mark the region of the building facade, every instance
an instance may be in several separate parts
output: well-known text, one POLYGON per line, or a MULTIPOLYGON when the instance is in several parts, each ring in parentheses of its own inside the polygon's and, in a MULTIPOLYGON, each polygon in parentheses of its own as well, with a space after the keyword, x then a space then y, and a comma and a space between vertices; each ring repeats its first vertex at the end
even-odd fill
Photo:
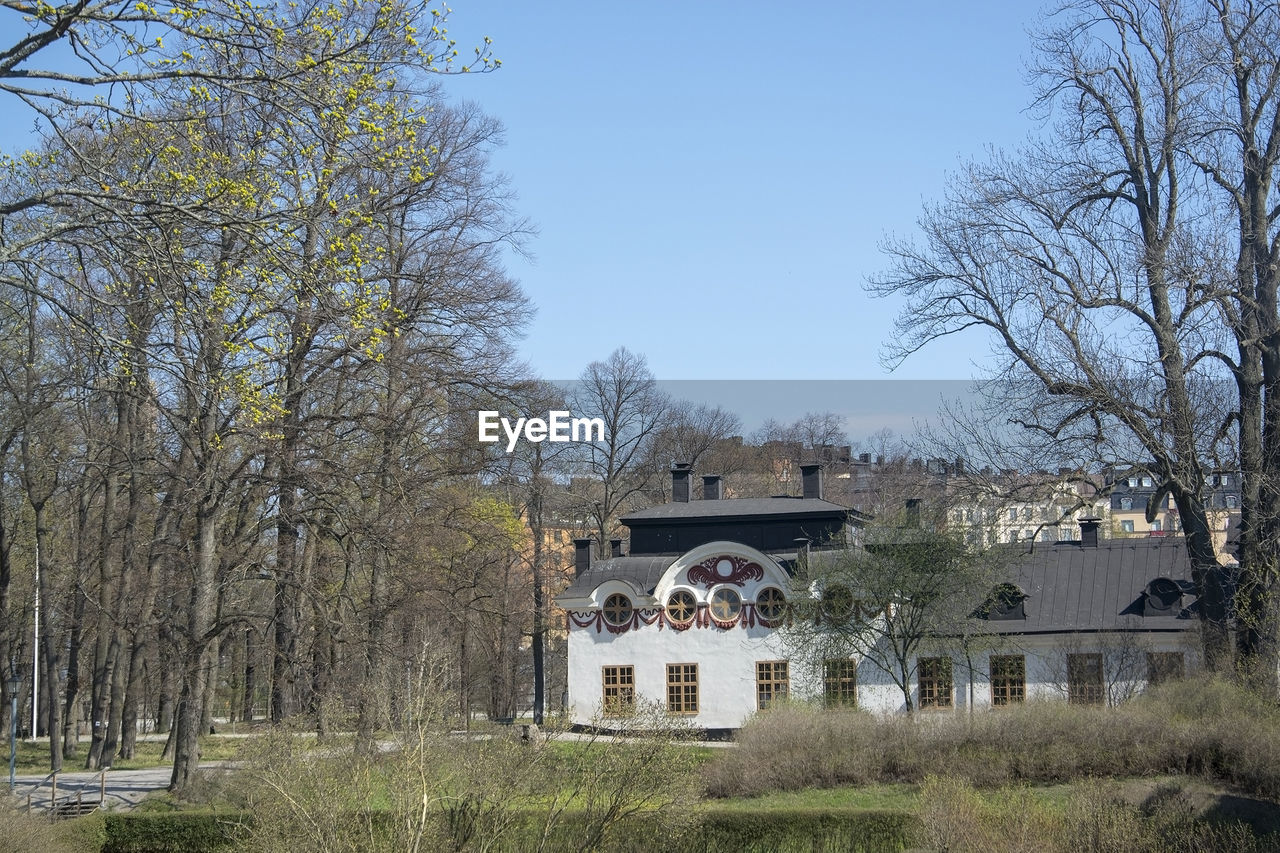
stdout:
MULTIPOLYGON (((794 580, 799 562, 836 557, 842 549, 859 548, 864 516, 822 499, 820 467, 805 465, 802 497, 723 500, 717 482, 704 483, 705 500, 689 501, 688 469, 673 471, 673 501, 623 518, 631 533, 631 551, 592 565, 590 540, 578 540, 575 581, 556 600, 567 613, 568 712, 574 725, 619 728, 639 701, 659 704, 694 727, 715 732, 735 729, 779 699, 800 698, 891 713, 907 706, 900 686, 866 659, 812 660, 787 631, 794 599, 814 595, 794 580)), ((1184 545, 1178 537, 1099 540, 1099 520, 1085 518, 1079 540, 1000 545, 1004 579, 984 602, 975 601, 973 618, 980 626, 961 648, 952 638, 935 637, 909 662, 911 706, 931 712, 1012 704, 1039 697, 1060 697, 1073 702, 1118 703, 1151 682, 1184 674, 1198 667, 1195 593, 1184 545)))

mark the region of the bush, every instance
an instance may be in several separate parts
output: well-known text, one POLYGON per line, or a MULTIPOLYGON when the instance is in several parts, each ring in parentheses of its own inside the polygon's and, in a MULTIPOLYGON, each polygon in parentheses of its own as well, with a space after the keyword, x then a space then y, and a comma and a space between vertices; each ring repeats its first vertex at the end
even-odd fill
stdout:
POLYGON ((180 812, 115 812, 102 815, 105 839, 101 847, 102 853, 189 853, 193 851, 208 853, 231 849, 237 835, 243 828, 248 819, 245 815, 194 811, 180 812))
POLYGON ((967 713, 877 716, 852 711, 823 711, 803 704, 774 709, 751 720, 739 734, 739 749, 728 752, 706 770, 709 796, 752 796, 773 791, 893 782, 921 783, 930 773, 943 773, 982 788, 1021 782, 1054 783, 1082 778, 1192 774, 1236 785, 1261 797, 1280 798, 1280 712, 1248 691, 1225 681, 1205 679, 1166 685, 1117 708, 1086 707, 1055 701, 1030 702, 1023 706, 967 713))
POLYGON ((921 791, 922 834, 927 849, 959 853, 998 850, 1056 853, 1163 853, 1170 850, 1191 853, 1253 853, 1278 848, 1270 838, 1258 839, 1241 823, 1215 824, 1198 820, 1176 796, 1163 799, 1141 810, 1125 802, 1112 784, 1096 781, 1077 791, 1063 809, 1036 799, 1026 787, 1005 788, 982 794, 966 783, 952 778, 930 777, 921 791))
POLYGON ((96 853, 102 846, 102 823, 99 816, 87 817, 76 820, 53 823, 43 814, 29 814, 0 802, 0 853, 29 853, 34 850, 43 853, 96 853))

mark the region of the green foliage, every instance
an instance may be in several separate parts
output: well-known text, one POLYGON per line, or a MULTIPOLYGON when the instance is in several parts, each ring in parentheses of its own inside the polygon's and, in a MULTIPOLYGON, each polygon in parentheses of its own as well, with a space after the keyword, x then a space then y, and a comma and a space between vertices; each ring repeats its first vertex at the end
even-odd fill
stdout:
POLYGON ((101 847, 102 853, 190 853, 195 850, 204 853, 232 849, 237 836, 251 820, 247 814, 232 812, 184 811, 163 813, 108 813, 102 816, 105 833, 105 839, 101 847))
POLYGON ((912 814, 889 810, 773 809, 747 814, 731 809, 708 808, 700 810, 698 822, 677 849, 693 851, 897 851, 915 846, 920 836, 920 823, 912 814))

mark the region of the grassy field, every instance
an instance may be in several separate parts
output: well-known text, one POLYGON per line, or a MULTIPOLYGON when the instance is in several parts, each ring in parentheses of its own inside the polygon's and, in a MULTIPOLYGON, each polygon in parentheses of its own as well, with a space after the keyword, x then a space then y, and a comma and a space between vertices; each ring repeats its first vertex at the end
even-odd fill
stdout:
MULTIPOLYGON (((48 742, 18 741, 16 772, 21 775, 43 775, 49 772, 48 742)), ((164 741, 145 740, 137 743, 134 757, 128 760, 117 758, 112 762, 112 768, 118 770, 131 770, 161 766, 172 763, 161 759, 164 741)), ((201 761, 232 760, 244 744, 245 738, 211 735, 201 739, 201 761)), ((74 755, 63 757, 63 771, 77 771, 82 769, 89 750, 89 743, 86 739, 80 743, 74 755)), ((8 749, 7 742, 0 751, 7 769, 8 749)))

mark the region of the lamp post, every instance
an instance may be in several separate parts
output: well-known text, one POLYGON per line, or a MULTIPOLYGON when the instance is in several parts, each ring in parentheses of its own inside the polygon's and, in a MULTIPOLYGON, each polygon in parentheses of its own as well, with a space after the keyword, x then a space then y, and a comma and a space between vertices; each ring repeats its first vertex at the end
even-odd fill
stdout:
POLYGON ((11 702, 10 748, 9 765, 9 791, 12 796, 15 788, 16 774, 16 745, 18 692, 23 684, 20 676, 13 674, 6 680, 11 702))

